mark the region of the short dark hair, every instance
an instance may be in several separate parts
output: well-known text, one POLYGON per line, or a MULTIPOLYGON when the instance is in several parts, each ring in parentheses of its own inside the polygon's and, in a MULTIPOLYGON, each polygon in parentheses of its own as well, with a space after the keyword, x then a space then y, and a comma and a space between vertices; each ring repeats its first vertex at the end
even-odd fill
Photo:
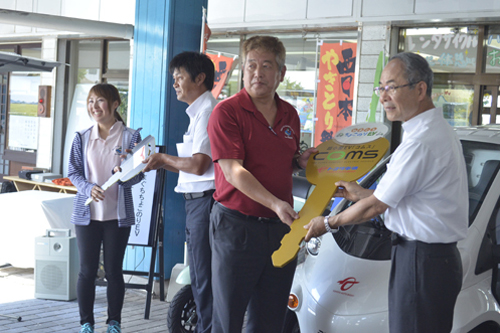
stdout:
POLYGON ((399 53, 391 57, 389 61, 399 59, 403 64, 405 68, 405 76, 409 83, 415 84, 421 81, 425 82, 427 85, 426 95, 431 97, 432 93, 433 83, 433 72, 428 63, 426 59, 419 55, 414 53, 408 52, 402 52, 404 53, 399 53))
POLYGON ((169 71, 171 74, 177 69, 183 68, 190 76, 191 80, 194 81, 199 74, 204 73, 205 77, 204 84, 208 91, 211 91, 214 85, 215 67, 212 60, 205 54, 196 52, 187 51, 176 55, 170 62, 169 67, 169 71))
MULTIPOLYGON (((113 85, 105 83, 101 83, 95 85, 91 88, 87 97, 87 106, 91 93, 99 97, 102 97, 106 99, 109 107, 110 109, 114 101, 118 101, 118 106, 121 104, 121 100, 119 92, 117 88, 113 85)), ((113 109, 115 119, 125 124, 125 123, 118 111, 118 107, 114 111, 113 109)), ((90 112, 91 111, 87 110, 90 117, 91 116, 90 112)))

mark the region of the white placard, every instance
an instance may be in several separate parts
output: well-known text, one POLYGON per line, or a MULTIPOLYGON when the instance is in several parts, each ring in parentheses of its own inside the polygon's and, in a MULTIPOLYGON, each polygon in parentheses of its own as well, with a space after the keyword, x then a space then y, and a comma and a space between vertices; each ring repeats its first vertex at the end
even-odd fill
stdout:
POLYGON ((157 170, 153 170, 148 172, 144 173, 145 177, 142 181, 132 187, 132 192, 134 204, 135 221, 135 225, 132 227, 129 239, 129 244, 140 245, 148 245, 148 241, 150 232, 151 224, 156 222, 152 220, 152 211, 154 203, 154 199, 156 178, 157 170))

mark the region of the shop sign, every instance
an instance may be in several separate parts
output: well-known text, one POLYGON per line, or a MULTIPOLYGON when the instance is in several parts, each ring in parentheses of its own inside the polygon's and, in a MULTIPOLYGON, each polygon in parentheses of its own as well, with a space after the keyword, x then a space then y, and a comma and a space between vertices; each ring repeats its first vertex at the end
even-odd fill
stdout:
POLYGON ((448 72, 474 72, 476 65, 476 59, 478 40, 478 36, 473 34, 461 33, 453 34, 414 35, 407 36, 406 40, 405 50, 409 52, 419 53, 426 58, 431 68, 441 70, 448 72))
POLYGON ((315 127, 315 134, 314 141, 316 145, 329 140, 333 138, 338 131, 352 124, 353 92, 357 44, 353 43, 322 43, 320 50, 319 79, 318 81, 316 114, 317 120, 315 127))

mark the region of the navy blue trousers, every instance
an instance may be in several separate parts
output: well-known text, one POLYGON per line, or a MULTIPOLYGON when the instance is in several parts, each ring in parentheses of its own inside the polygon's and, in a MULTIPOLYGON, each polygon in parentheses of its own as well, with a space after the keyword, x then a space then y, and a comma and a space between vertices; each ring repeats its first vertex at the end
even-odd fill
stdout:
POLYGON ((198 319, 196 326, 196 332, 201 333, 210 333, 212 325, 212 304, 211 271, 211 250, 209 242, 209 229, 210 213, 214 198, 210 195, 185 201, 186 217, 186 240, 190 270, 191 286, 197 310, 198 319))
POLYGON ((460 254, 455 243, 447 244, 432 244, 416 241, 408 241, 399 237, 392 249, 392 263, 389 288, 389 324, 391 333, 446 333, 452 330, 454 307, 462 285, 462 266, 460 254))
POLYGON ((246 333, 278 333, 282 331, 287 308, 289 294, 296 266, 296 259, 282 268, 273 267, 271 255, 280 247, 282 237, 290 231, 290 227, 280 221, 274 222, 264 222, 237 217, 227 208, 216 202, 212 209, 210 231, 212 251, 212 285, 214 300, 214 307, 212 333, 230 333, 241 332, 246 310, 248 318, 246 326, 246 333))

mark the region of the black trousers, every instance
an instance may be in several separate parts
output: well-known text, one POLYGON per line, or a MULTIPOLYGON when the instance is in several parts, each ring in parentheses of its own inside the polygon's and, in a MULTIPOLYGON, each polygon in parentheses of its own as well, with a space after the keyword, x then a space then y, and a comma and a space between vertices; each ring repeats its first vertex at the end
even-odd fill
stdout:
POLYGON ((230 333, 241 332, 246 309, 247 315, 246 333, 278 333, 282 331, 287 308, 288 298, 296 265, 296 259, 281 269, 273 266, 271 257, 274 251, 279 248, 281 240, 285 234, 289 232, 290 228, 279 220, 274 222, 264 221, 259 221, 238 216, 243 214, 227 208, 216 202, 213 207, 211 215, 210 238, 212 249, 212 286, 214 302, 212 333, 230 333))
POLYGON ((101 243, 103 244, 103 250, 104 268, 106 276, 107 284, 108 318, 106 323, 112 320, 121 321, 121 313, 123 305, 125 292, 125 287, 123 275, 123 262, 125 251, 127 246, 131 228, 130 227, 120 228, 116 219, 111 221, 91 221, 88 226, 75 226, 80 262, 80 270, 77 285, 77 295, 80 313, 80 321, 82 325, 86 323, 95 324, 93 309, 95 298, 95 284, 99 262, 101 243))
POLYGON ((389 288, 389 325, 391 333, 443 333, 452 331, 454 307, 462 285, 462 266, 460 254, 455 243, 445 244, 431 244, 418 241, 408 241, 398 236, 392 249, 392 263, 389 288))
POLYGON ((212 311, 212 299, 211 276, 211 251, 209 241, 209 235, 210 213, 214 198, 210 195, 202 197, 185 201, 186 217, 186 240, 190 270, 191 286, 197 309, 198 320, 196 326, 196 332, 201 333, 211 333, 212 311))

